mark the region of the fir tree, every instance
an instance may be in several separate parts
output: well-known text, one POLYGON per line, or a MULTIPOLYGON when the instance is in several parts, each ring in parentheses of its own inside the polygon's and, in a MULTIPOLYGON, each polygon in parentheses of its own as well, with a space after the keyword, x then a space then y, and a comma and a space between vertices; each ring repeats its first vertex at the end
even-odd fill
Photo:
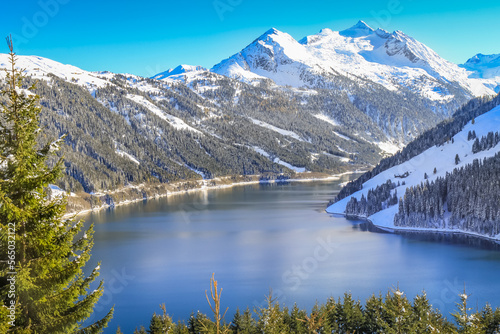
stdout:
POLYGON ((458 154, 456 154, 455 159, 455 163, 457 166, 460 162, 460 159, 458 154))
POLYGON ((458 333, 463 334, 477 334, 484 333, 484 327, 479 316, 473 313, 470 313, 471 309, 468 306, 468 299, 469 295, 466 294, 464 288, 464 292, 460 296, 461 302, 457 303, 458 309, 455 313, 452 314, 458 326, 458 333))
MULTIPOLYGON (((7 99, 0 114, 0 223, 2 233, 8 230, 15 238, 15 260, 5 261, 7 252, 2 252, 0 266, 0 297, 4 303, 15 303, 15 320, 11 324, 10 333, 100 333, 112 317, 112 310, 101 320, 82 329, 81 323, 91 315, 94 307, 103 292, 103 282, 92 292, 88 292, 89 286, 99 274, 99 267, 95 268, 89 276, 85 276, 82 269, 90 258, 93 231, 92 226, 78 238, 76 237, 84 223, 63 219, 66 203, 64 198, 49 198, 47 188, 49 184, 54 184, 61 175, 62 158, 50 166, 49 161, 63 139, 45 143, 38 143, 40 109, 37 96, 21 88, 24 78, 21 70, 15 68, 16 57, 13 51, 12 39, 7 38, 10 54, 10 68, 7 72, 6 78, 7 86, 2 93, 7 99), (15 298, 9 294, 7 279, 15 280, 15 298), (13 276, 10 272, 17 272, 13 276)), ((7 239, 2 239, 1 249, 7 249, 7 239)))
POLYGON ((153 334, 168 334, 173 332, 175 325, 172 319, 166 312, 166 308, 163 303, 160 307, 164 313, 162 315, 158 315, 154 313, 150 322, 148 333, 153 334))

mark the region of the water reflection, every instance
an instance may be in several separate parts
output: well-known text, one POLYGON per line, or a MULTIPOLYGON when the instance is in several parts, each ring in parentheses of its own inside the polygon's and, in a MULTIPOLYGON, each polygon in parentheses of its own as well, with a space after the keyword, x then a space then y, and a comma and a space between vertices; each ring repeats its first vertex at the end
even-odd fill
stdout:
POLYGON ((371 224, 349 221, 341 217, 332 218, 324 212, 326 204, 340 187, 338 183, 347 181, 347 177, 337 182, 328 182, 255 185, 182 194, 138 203, 88 215, 86 224, 95 223, 95 243, 89 268, 102 261, 101 278, 105 280, 106 298, 99 306, 102 314, 112 305, 116 305, 114 319, 106 333, 114 333, 118 324, 124 332, 131 333, 140 324, 147 325, 153 312, 159 312, 158 304, 166 303, 168 312, 176 319, 187 319, 193 311, 210 312, 204 294, 213 271, 224 290, 223 307, 229 307, 228 316, 232 316, 237 306, 241 309, 258 305, 271 287, 277 294, 281 303, 292 306, 296 301, 301 308, 311 308, 317 300, 323 303, 330 296, 338 297, 351 290, 354 297, 364 300, 374 293, 384 293, 397 283, 411 298, 425 289, 434 305, 447 313, 453 310, 465 281, 472 296, 472 302, 482 306, 487 300, 494 306, 500 306, 500 298, 492 299, 500 288, 500 252, 471 243, 464 244, 454 236, 448 239, 443 236, 403 235, 376 233, 371 224))

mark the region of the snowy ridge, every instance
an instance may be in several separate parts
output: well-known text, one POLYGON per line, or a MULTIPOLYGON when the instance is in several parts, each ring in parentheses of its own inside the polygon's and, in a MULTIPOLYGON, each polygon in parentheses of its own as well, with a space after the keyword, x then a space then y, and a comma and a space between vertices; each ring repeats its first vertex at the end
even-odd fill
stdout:
POLYGON ((168 114, 164 111, 152 103, 148 101, 145 97, 139 95, 127 94, 127 98, 143 106, 161 118, 166 121, 175 128, 179 130, 186 130, 201 134, 203 134, 200 131, 192 127, 187 124, 181 119, 172 115, 168 114))
MULTIPOLYGON (((363 184, 363 189, 333 204, 326 209, 327 213, 345 214, 346 206, 352 197, 360 200, 362 195, 367 196, 369 190, 390 180, 395 183, 404 181, 406 185, 401 185, 396 188, 398 197, 402 197, 408 188, 416 186, 425 181, 424 174, 428 175, 427 181, 431 182, 439 177, 443 177, 454 169, 471 164, 476 159, 480 160, 493 156, 500 151, 500 144, 490 149, 473 154, 472 150, 473 140, 467 140, 468 132, 474 130, 478 138, 485 136, 490 132, 496 132, 500 123, 500 105, 490 111, 476 118, 475 123, 469 122, 459 133, 454 136, 453 140, 443 146, 433 146, 419 155, 399 165, 393 167, 377 175, 363 184), (402 175, 408 172, 408 177, 402 179, 394 177, 402 175), (461 161, 456 166, 455 159, 457 153, 461 161), (436 167, 436 174, 432 173, 436 167)), ((370 220, 374 225, 389 231, 398 230, 418 230, 463 232, 459 230, 426 228, 407 228, 394 225, 394 217, 398 210, 398 205, 393 205, 366 218, 370 220)))
POLYGON ((175 68, 171 69, 170 69, 164 72, 162 72, 152 77, 152 79, 162 80, 163 79, 173 76, 187 73, 191 72, 195 72, 206 71, 205 67, 200 66, 184 65, 180 65, 175 68))
POLYGON ((474 96, 493 95, 493 91, 480 80, 470 78, 466 70, 445 60, 428 47, 400 31, 390 33, 381 29, 374 30, 362 21, 348 29, 338 32, 323 28, 317 35, 308 36, 297 42, 290 35, 273 28, 269 30, 240 52, 214 66, 210 71, 246 82, 252 82, 265 78, 273 80, 277 85, 297 87, 321 87, 333 77, 354 75, 382 85, 392 91, 405 87, 422 95, 433 101, 448 101, 454 97, 446 88, 449 84, 459 87, 474 96))
POLYGON ((485 86, 489 87, 497 93, 500 92, 500 54, 486 55, 478 54, 468 60, 465 64, 459 65, 469 71, 469 78, 476 78, 481 80, 485 86))
MULTIPOLYGON (((65 65, 47 58, 35 56, 16 56, 16 69, 24 69, 24 73, 34 78, 48 81, 52 80, 48 74, 52 74, 65 80, 77 84, 86 88, 91 92, 98 88, 111 84, 106 80, 99 78, 97 73, 89 72, 71 65, 65 65)), ((9 68, 9 54, 0 54, 0 68, 9 68)), ((0 70, 0 78, 5 78, 5 72, 0 70)))

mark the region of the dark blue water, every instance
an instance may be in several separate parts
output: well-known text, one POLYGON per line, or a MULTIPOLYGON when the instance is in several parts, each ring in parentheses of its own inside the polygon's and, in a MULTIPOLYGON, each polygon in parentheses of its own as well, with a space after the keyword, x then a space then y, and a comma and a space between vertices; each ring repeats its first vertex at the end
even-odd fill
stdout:
POLYGON ((98 305, 94 320, 115 304, 115 315, 106 333, 113 333, 119 325, 124 333, 131 333, 136 326, 143 325, 147 327, 152 314, 161 312, 159 305, 165 302, 168 313, 176 319, 187 319, 192 312, 200 311, 209 314, 205 293, 213 272, 223 289, 221 306, 230 308, 227 314, 229 322, 236 308, 259 307, 271 288, 280 302, 289 306, 296 302, 302 308, 310 309, 316 301, 323 303, 331 296, 338 297, 348 291, 363 301, 373 293, 385 292, 397 286, 411 298, 425 290, 432 304, 447 314, 453 310, 465 283, 473 307, 489 302, 495 307, 500 305, 500 252, 487 243, 479 243, 474 239, 434 236, 406 236, 370 232, 367 225, 324 214, 325 205, 338 189, 338 182, 319 182, 314 183, 293 183, 281 185, 254 185, 186 194, 121 207, 87 216, 86 220, 95 224, 95 240, 90 267, 101 261, 101 277, 105 282, 106 291, 98 305))

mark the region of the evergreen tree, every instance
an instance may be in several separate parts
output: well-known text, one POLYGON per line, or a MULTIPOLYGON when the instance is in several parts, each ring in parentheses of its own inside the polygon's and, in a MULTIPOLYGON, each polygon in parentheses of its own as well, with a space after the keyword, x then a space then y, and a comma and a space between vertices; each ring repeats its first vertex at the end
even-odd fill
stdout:
MULTIPOLYGON (((377 296, 373 295, 365 302, 364 323, 364 328, 363 333, 377 333, 382 331, 382 325, 384 322, 383 318, 384 310, 384 304, 382 296, 377 296)), ((402 201, 399 202, 402 203, 402 201)))
POLYGON ((257 333, 256 326, 256 322, 253 318, 251 312, 249 308, 247 308, 242 315, 238 308, 230 325, 230 330, 235 334, 253 334, 257 333))
POLYGON ((150 322, 148 333, 153 334, 168 334, 173 332, 175 325, 172 319, 166 312, 166 308, 163 303, 161 306, 163 313, 162 315, 158 315, 154 313, 150 322))
POLYGON ((362 307, 360 302, 353 300, 351 293, 345 293, 344 296, 343 303, 339 305, 338 319, 340 326, 342 332, 349 333, 358 333, 361 331, 364 321, 364 317, 362 307))
POLYGON ((413 315, 412 306, 402 291, 398 288, 391 293, 387 293, 384 305, 384 309, 383 320, 381 324, 384 332, 389 333, 398 334, 415 333, 416 322, 413 315))
POLYGON ((142 326, 138 329, 136 328, 133 333, 136 334, 147 334, 147 332, 145 328, 143 327, 145 326, 142 326))
MULTIPOLYGON (((15 305, 15 317, 10 324, 11 333, 100 333, 112 317, 112 310, 101 320, 82 329, 81 323, 91 315, 94 307, 103 292, 103 282, 92 292, 88 292, 89 286, 99 274, 99 266, 94 269, 89 276, 85 276, 82 269, 90 258, 93 231, 92 227, 77 239, 77 235, 83 224, 70 219, 64 220, 65 198, 49 198, 47 188, 49 184, 54 184, 61 175, 62 159, 50 165, 49 160, 60 145, 61 139, 52 142, 38 143, 40 109, 37 96, 22 89, 23 77, 21 70, 15 68, 16 57, 13 51, 12 40, 7 38, 10 51, 10 63, 11 67, 6 76, 7 85, 2 93, 7 99, 0 114, 0 223, 2 234, 6 231, 15 238, 15 258, 6 258, 7 251, 2 251, 0 260, 0 297, 4 304, 15 305), (12 295, 9 282, 15 281, 15 296, 12 295)), ((1 249, 5 250, 14 245, 9 243, 6 238, 1 238, 1 249)))
POLYGON ((480 334, 484 333, 484 327, 478 314, 470 313, 471 309, 467 304, 469 296, 465 292, 460 295, 461 302, 457 303, 458 309, 455 313, 452 314, 458 326, 458 333, 463 334, 480 334))
POLYGON ((457 166, 460 162, 460 159, 458 154, 456 154, 455 159, 455 163, 457 166))

